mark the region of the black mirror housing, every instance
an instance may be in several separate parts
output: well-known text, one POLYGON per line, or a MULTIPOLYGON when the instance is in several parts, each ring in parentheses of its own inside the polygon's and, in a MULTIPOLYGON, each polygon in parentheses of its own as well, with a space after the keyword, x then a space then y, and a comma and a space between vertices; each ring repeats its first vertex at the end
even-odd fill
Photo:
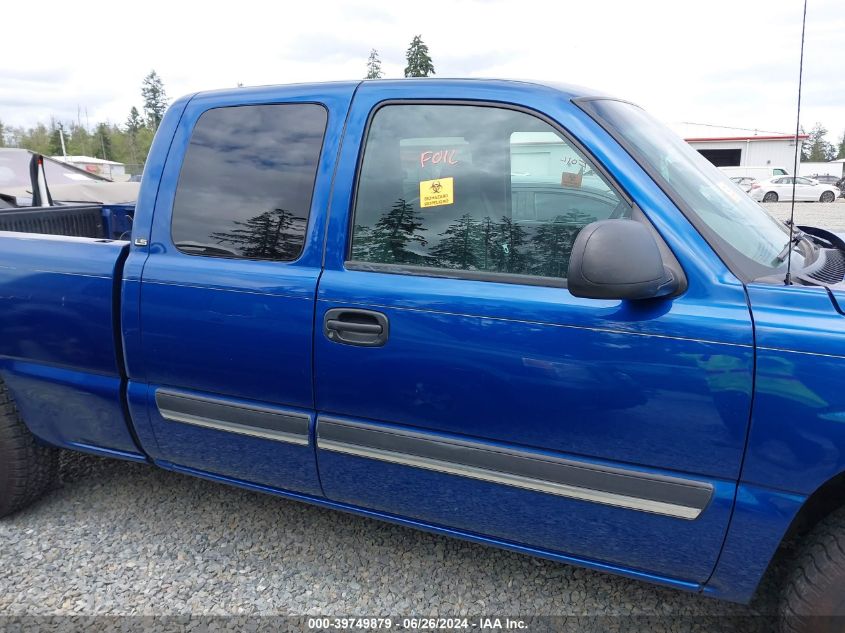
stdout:
POLYGON ((575 240, 569 263, 567 285, 570 292, 576 297, 605 299, 640 300, 670 295, 678 289, 678 281, 669 269, 664 265, 658 245, 648 228, 636 220, 612 219, 593 222, 582 229, 575 240))

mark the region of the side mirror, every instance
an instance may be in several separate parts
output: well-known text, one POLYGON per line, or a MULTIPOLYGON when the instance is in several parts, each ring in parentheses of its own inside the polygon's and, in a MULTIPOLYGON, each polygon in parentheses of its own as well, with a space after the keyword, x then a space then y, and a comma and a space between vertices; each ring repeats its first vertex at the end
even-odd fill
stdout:
POLYGON ((678 289, 678 281, 664 265, 658 245, 646 226, 634 220, 613 219, 593 222, 581 230, 574 243, 569 263, 567 285, 569 290, 574 296, 587 298, 635 300, 654 298, 669 295, 678 289))

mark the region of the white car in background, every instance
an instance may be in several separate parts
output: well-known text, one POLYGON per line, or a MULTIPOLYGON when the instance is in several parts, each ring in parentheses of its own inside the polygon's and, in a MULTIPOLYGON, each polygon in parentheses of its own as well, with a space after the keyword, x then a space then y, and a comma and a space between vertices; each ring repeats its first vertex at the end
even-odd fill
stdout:
POLYGON ((749 194, 756 201, 768 202, 791 201, 793 193, 793 181, 794 179, 795 201, 817 201, 830 203, 835 201, 840 192, 836 187, 820 183, 809 178, 788 176, 779 176, 752 184, 749 194))

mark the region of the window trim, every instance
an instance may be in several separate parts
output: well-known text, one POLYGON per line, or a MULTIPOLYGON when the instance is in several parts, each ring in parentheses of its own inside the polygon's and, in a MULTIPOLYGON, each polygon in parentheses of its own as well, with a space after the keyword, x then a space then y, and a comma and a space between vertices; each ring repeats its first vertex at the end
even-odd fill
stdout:
POLYGON ((325 147, 325 143, 329 125, 330 111, 326 104, 316 101, 282 101, 280 102, 254 103, 242 103, 216 106, 205 109, 199 114, 194 122, 184 151, 182 155, 178 178, 174 189, 173 200, 170 206, 170 218, 168 236, 174 249, 181 255, 238 261, 270 262, 284 264, 292 264, 298 261, 303 257, 308 239, 309 225, 311 220, 313 203, 325 147), (279 106, 282 105, 312 105, 319 106, 325 114, 323 130, 320 140, 320 147, 317 157, 305 222, 305 233, 297 254, 293 259, 284 259, 260 258, 218 254, 192 253, 181 249, 174 238, 173 233, 176 199, 182 179, 184 166, 194 133, 203 116, 209 112, 217 110, 254 107, 259 106, 279 106))
POLYGON ((547 287, 568 288, 567 279, 563 278, 484 271, 476 271, 362 261, 351 258, 353 234, 362 167, 373 119, 382 108, 397 105, 441 105, 483 107, 500 109, 523 113, 538 119, 547 124, 587 158, 622 199, 632 210, 632 220, 646 222, 652 233, 657 233, 642 215, 637 213, 638 208, 630 195, 591 152, 566 129, 547 115, 537 110, 521 105, 485 100, 459 99, 388 99, 378 103, 370 110, 364 129, 356 163, 354 188, 348 213, 349 224, 347 232, 343 266, 345 270, 477 281, 547 287))

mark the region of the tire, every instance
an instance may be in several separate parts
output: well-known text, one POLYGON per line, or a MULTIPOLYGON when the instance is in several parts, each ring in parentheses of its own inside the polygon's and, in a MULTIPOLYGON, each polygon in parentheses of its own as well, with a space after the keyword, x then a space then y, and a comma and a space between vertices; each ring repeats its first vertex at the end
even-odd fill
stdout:
POLYGON ((830 203, 834 202, 836 197, 834 193, 830 191, 826 191, 821 194, 820 198, 820 202, 825 203, 830 203))
POLYGON ((778 194, 775 192, 770 191, 765 194, 762 201, 765 202, 777 202, 778 200, 778 194))
POLYGON ((48 488, 57 480, 59 450, 41 445, 25 426, 5 385, 0 379, 0 517, 6 516, 29 505, 41 497, 48 488))
POLYGON ((822 521, 815 529, 806 536, 785 584, 780 607, 782 633, 845 633, 845 533, 845 507, 822 521))

